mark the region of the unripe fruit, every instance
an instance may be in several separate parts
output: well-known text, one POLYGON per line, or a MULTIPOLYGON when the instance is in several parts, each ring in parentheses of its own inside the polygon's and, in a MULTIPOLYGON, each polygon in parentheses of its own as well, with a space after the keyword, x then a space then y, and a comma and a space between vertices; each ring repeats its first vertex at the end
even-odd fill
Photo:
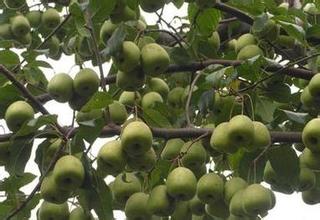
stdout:
POLYGON ((31 120, 34 116, 34 111, 31 105, 24 101, 17 101, 13 103, 7 108, 7 109, 5 113, 5 120, 8 127, 12 132, 17 132, 26 121, 31 120))
POLYGON ((234 153, 238 150, 238 146, 235 145, 234 146, 229 137, 229 122, 223 122, 216 127, 213 132, 210 140, 210 144, 213 149, 224 153, 234 153))
POLYGON ((151 192, 149 197, 147 207, 148 205, 148 210, 154 215, 161 216, 163 217, 172 215, 175 209, 175 201, 172 197, 168 195, 166 185, 161 185, 154 187, 151 192))
POLYGON ((154 77, 153 78, 152 77, 148 83, 149 88, 153 91, 158 93, 164 98, 166 98, 168 96, 169 90, 169 86, 167 84, 163 79, 154 77))
POLYGON ((168 103, 172 106, 176 108, 178 108, 182 107, 182 96, 184 93, 184 88, 180 87, 176 87, 174 88, 169 92, 168 97, 168 103))
POLYGON ((101 27, 100 32, 100 39, 104 45, 107 45, 108 40, 109 40, 113 33, 116 29, 117 27, 117 25, 113 24, 110 20, 106 20, 108 21, 105 21, 101 27))
POLYGON ((155 165, 156 163, 157 157, 153 148, 149 148, 151 149, 149 150, 141 155, 140 155, 133 157, 128 157, 128 159, 127 163, 129 168, 135 171, 143 171, 147 172, 151 170, 155 165))
POLYGON ((136 69, 130 72, 126 72, 118 71, 116 78, 116 83, 117 87, 118 87, 125 91, 135 91, 142 87, 145 83, 145 75, 141 69, 139 68, 136 69))
POLYGON ((223 198, 224 186, 224 182, 222 178, 218 175, 213 173, 210 173, 203 175, 199 180, 197 184, 197 195, 200 200, 204 203, 213 203, 219 200, 222 200, 223 198))
POLYGON ((0 24, 0 38, 5 40, 9 40, 13 38, 13 35, 11 29, 11 25, 9 24, 4 23, 6 24, 0 24))
POLYGON ((308 87, 309 91, 311 96, 320 98, 320 73, 318 73, 313 76, 309 82, 308 87))
POLYGON ((161 154, 161 158, 167 160, 172 160, 176 158, 179 154, 181 149, 185 143, 182 139, 174 138, 176 139, 169 139, 166 143, 163 150, 162 150, 161 154))
POLYGON ((43 12, 42 17, 42 24, 46 27, 50 29, 52 29, 59 25, 60 23, 60 16, 57 10, 53 8, 50 8, 43 12))
POLYGON ((120 50, 121 51, 118 51, 117 55, 113 57, 113 61, 120 71, 130 72, 137 68, 140 64, 140 50, 138 46, 133 42, 129 41, 124 41, 120 50))
POLYGON ((249 45, 247 46, 246 46, 240 50, 237 56, 237 59, 240 60, 245 60, 250 59, 254 57, 259 55, 262 56, 264 55, 263 52, 258 46, 254 45, 249 45))
POLYGON ((308 87, 309 86, 305 87, 301 94, 300 99, 300 100, 304 107, 308 108, 312 108, 318 106, 315 99, 310 93, 308 87))
MULTIPOLYGON (((271 138, 270 133, 267 127, 262 123, 257 121, 253 121, 254 129, 254 136, 253 143, 252 145, 254 149, 252 149, 253 150, 257 148, 263 148, 269 146, 271 143, 271 138)), ((248 149, 248 145, 246 148, 248 150, 252 150, 250 149, 248 149)))
POLYGON ((254 127, 253 123, 250 118, 244 115, 237 115, 232 118, 229 123, 229 139, 230 137, 232 145, 237 145, 241 147, 244 147, 252 145, 254 138, 254 127))
POLYGON ((11 23, 11 29, 13 34, 17 37, 19 37, 24 36, 30 32, 31 28, 30 24, 27 18, 22 15, 15 16, 17 17, 12 18, 11 23))
POLYGON ((77 93, 82 96, 90 97, 91 96, 97 91, 100 84, 100 80, 97 74, 94 70, 88 68, 84 68, 77 73, 74 79, 73 83, 76 94, 77 93))
POLYGON ((69 220, 94 220, 94 218, 91 214, 89 211, 89 213, 85 213, 84 209, 80 206, 72 210, 71 214, 70 212, 69 220))
POLYGON ((181 201, 177 202, 176 208, 174 212, 171 217, 171 220, 192 220, 192 213, 190 209, 188 201, 181 201))
POLYGON ((213 217, 216 217, 224 219, 228 217, 230 215, 229 211, 229 207, 224 203, 224 201, 219 200, 212 203, 207 204, 205 209, 208 214, 213 217))
POLYGON ((134 194, 130 196, 130 197, 127 201, 125 207, 125 211, 124 209, 125 214, 128 219, 134 219, 147 220, 151 219, 151 214, 147 208, 148 203, 149 195, 146 194, 142 192, 138 192, 134 194))
POLYGON ((144 73, 150 75, 156 75, 165 72, 168 67, 170 62, 170 58, 167 52, 159 45, 155 43, 145 45, 142 49, 141 52, 142 65, 144 73))
POLYGON ((139 105, 141 101, 141 96, 139 92, 133 92, 126 91, 122 92, 119 98, 119 102, 126 106, 132 107, 136 105, 139 105))
POLYGON ((196 192, 197 184, 197 180, 195 176, 192 171, 187 168, 183 167, 178 167, 171 171, 168 176, 166 181, 167 191, 169 195, 177 199, 184 201, 189 200, 193 198, 196 192))
POLYGON ((115 101, 113 103, 108 106, 108 111, 110 119, 113 123, 118 124, 123 124, 126 120, 128 117, 127 111, 124 105, 119 102, 115 101))
POLYGON ((189 141, 184 144, 180 152, 183 156, 181 160, 183 166, 188 168, 192 170, 195 168, 199 167, 206 162, 207 155, 206 151, 202 145, 200 141, 194 143, 191 141, 189 141))
POLYGON ((298 190, 300 191, 304 191, 312 189, 315 186, 316 182, 316 176, 313 171, 307 168, 302 167, 300 170, 299 177, 298 190))
POLYGON ((31 26, 31 27, 35 28, 39 27, 39 26, 41 23, 42 12, 40 11, 31 11, 26 14, 26 18, 27 18, 31 26))
POLYGON ((233 177, 233 178, 229 180, 225 183, 224 190, 224 201, 228 204, 229 204, 233 196, 239 191, 245 189, 248 185, 248 183, 243 179, 239 177, 233 177))
POLYGON ((49 82, 47 88, 48 92, 56 101, 64 103, 64 102, 68 102, 72 98, 73 94, 73 80, 69 75, 64 73, 59 73, 61 74, 56 74, 49 82))
POLYGON ((150 12, 148 13, 155 12, 163 7, 164 7, 164 6, 166 2, 165 0, 160 0, 156 1, 152 0, 141 0, 140 3, 140 7, 146 12, 150 12))
POLYGON ((320 203, 320 190, 315 188, 310 190, 304 191, 302 193, 302 198, 305 203, 309 205, 314 205, 320 203))
POLYGON ((146 109, 150 108, 154 108, 157 102, 159 103, 163 103, 163 99, 161 95, 159 93, 155 92, 149 92, 145 94, 142 98, 142 99, 141 103, 143 108, 146 109))
POLYGON ((248 33, 246 34, 244 34, 238 38, 236 48, 237 52, 238 52, 243 48, 246 46, 250 45, 254 45, 256 44, 256 40, 254 36, 252 34, 248 33))
POLYGON ((68 220, 69 218, 69 208, 67 202, 66 202, 62 204, 57 204, 51 203, 44 201, 41 205, 39 209, 38 216, 39 220, 68 220))
POLYGON ((113 191, 114 199, 121 204, 125 204, 129 197, 133 194, 141 191, 141 184, 139 179, 132 173, 123 173, 118 175, 115 179, 112 187, 113 191))
POLYGON ((320 120, 319 118, 315 118, 308 122, 305 126, 302 133, 302 139, 305 146, 313 152, 320 152, 320 131, 319 126, 320 120))
POLYGON ((204 215, 205 213, 205 204, 199 200, 199 199, 196 194, 190 201, 189 199, 189 207, 192 213, 193 214, 199 216, 204 215))

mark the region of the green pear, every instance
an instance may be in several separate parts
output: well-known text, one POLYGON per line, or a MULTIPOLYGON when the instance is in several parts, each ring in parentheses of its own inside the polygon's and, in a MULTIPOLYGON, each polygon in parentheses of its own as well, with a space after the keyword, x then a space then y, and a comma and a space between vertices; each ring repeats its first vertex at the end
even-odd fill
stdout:
POLYGON ((263 27, 258 30, 260 31, 253 31, 254 34, 261 39, 268 40, 266 41, 272 42, 276 41, 280 33, 280 29, 279 27, 274 20, 269 19, 264 25, 263 27))
POLYGON ((92 58, 92 54, 93 54, 92 48, 90 44, 91 40, 89 37, 83 36, 79 36, 76 43, 76 50, 79 55, 81 59, 86 60, 88 60, 92 58))
POLYGON ((196 193, 197 184, 197 180, 195 176, 192 171, 187 168, 183 167, 180 167, 173 169, 169 174, 166 181, 167 191, 169 195, 177 199, 184 201, 192 199, 196 193))
POLYGON ((84 96, 82 96, 76 93, 74 93, 72 97, 69 101, 68 103, 69 105, 73 110, 80 111, 83 106, 89 101, 90 97, 84 96))
POLYGON ((232 197, 229 204, 229 209, 231 214, 240 218, 241 217, 245 218, 246 216, 245 209, 244 211, 243 204, 243 194, 245 190, 246 189, 241 189, 236 192, 235 193, 232 197))
POLYGON ((229 214, 230 216, 229 208, 225 203, 223 200, 219 200, 212 203, 207 204, 205 207, 206 211, 210 216, 214 217, 223 218, 223 219, 228 218, 229 214))
POLYGON ((177 202, 175 211, 174 212, 171 217, 171 220, 192 220, 192 213, 189 206, 189 202, 187 201, 180 201, 178 202, 177 202))
POLYGON ((182 139, 176 138, 172 139, 169 139, 166 143, 161 153, 161 158, 167 160, 172 160, 178 157, 179 154, 181 149, 185 143, 182 139))
POLYGON ((230 204, 230 202, 233 196, 239 191, 245 189, 248 185, 248 183, 243 179, 239 177, 233 177, 225 183, 224 188, 224 201, 228 204, 230 204))
POLYGON ((320 153, 320 130, 318 127, 320 120, 319 118, 315 118, 315 119, 310 120, 305 126, 302 133, 302 137, 303 143, 305 146, 306 147, 313 152, 320 153))
POLYGON ((236 49, 238 53, 242 48, 243 48, 249 45, 254 45, 256 44, 256 40, 254 36, 255 35, 253 35, 249 33, 245 34, 244 34, 240 36, 237 40, 236 49))
POLYGON ((231 39, 233 40, 228 41, 226 45, 226 49, 229 51, 234 51, 235 52, 236 51, 237 41, 236 39, 231 39))
POLYGON ((201 201, 200 200, 197 196, 196 194, 190 201, 189 199, 189 207, 193 215, 195 215, 200 216, 205 214, 205 204, 201 201))
POLYGON ((200 52, 204 54, 206 56, 210 58, 215 58, 217 55, 217 53, 220 48, 220 37, 218 32, 216 31, 214 32, 213 32, 211 36, 207 39, 199 42, 199 48, 200 52))
POLYGON ((116 83, 117 87, 118 87, 125 91, 135 91, 142 87, 145 83, 146 80, 145 75, 141 69, 139 68, 130 72, 126 72, 118 71, 116 78, 116 83))
POLYGON ((56 27, 60 24, 60 16, 57 10, 53 8, 50 8, 43 12, 42 17, 42 23, 46 28, 51 29, 55 28, 56 27))
POLYGON ((184 88, 180 87, 176 87, 174 88, 169 92, 168 97, 168 104, 172 106, 173 107, 178 108, 182 107, 182 96, 184 92, 184 88))
POLYGON ((143 109, 154 108, 157 102, 162 103, 163 103, 163 99, 161 95, 157 92, 149 92, 145 94, 142 98, 141 104, 143 108, 143 109))
POLYGON ((307 148, 305 148, 301 155, 299 157, 300 162, 300 166, 310 168, 308 169, 315 170, 320 170, 320 162, 319 157, 320 159, 320 153, 316 153, 311 151, 307 148))
POLYGON ((78 207, 72 210, 69 216, 69 220, 94 220, 94 218, 90 212, 88 213, 87 214, 81 206, 78 207))
POLYGON ((44 201, 43 201, 39 209, 38 214, 38 219, 41 220, 69 220, 69 208, 67 202, 60 204, 56 204, 44 201))
POLYGON ((116 124, 122 124, 127 120, 128 116, 127 110, 126 110, 125 106, 121 103, 117 101, 115 101, 111 104, 109 104, 108 109, 109 116, 111 121, 116 124))
POLYGON ((101 42, 105 45, 107 45, 108 40, 110 39, 114 31, 116 30, 117 26, 118 25, 114 24, 109 20, 105 21, 101 27, 100 32, 100 38, 101 42))
POLYGON ((80 187, 82 184, 84 180, 85 176, 85 171, 81 161, 76 157, 71 155, 67 155, 62 157, 56 162, 56 163, 53 170, 53 177, 58 187, 62 189, 69 190, 74 190, 80 187))
POLYGON ((101 172, 104 176, 108 175, 112 175, 115 176, 122 172, 124 169, 126 165, 126 156, 124 152, 123 151, 121 143, 119 140, 114 140, 109 142, 108 142, 101 147, 98 153, 97 158, 97 170, 101 172))
POLYGON ((200 200, 204 203, 213 203, 219 200, 223 199, 224 187, 224 182, 222 178, 218 175, 214 173, 209 173, 204 175, 199 179, 199 180, 197 184, 197 195, 200 200))
POLYGON ((254 134, 253 143, 254 144, 250 145, 253 146, 253 149, 248 148, 251 147, 249 146, 245 146, 248 151, 253 150, 257 148, 261 148, 268 147, 271 143, 271 136, 269 131, 267 127, 262 123, 257 121, 253 121, 254 130, 254 134))
POLYGON ((48 55, 49 57, 53 59, 60 54, 60 40, 55 36, 53 36, 53 38, 52 36, 48 42, 44 44, 44 48, 49 50, 48 55))
POLYGON ((229 135, 228 135, 231 140, 232 145, 237 145, 240 147, 247 147, 252 145, 253 143, 255 133, 254 132, 254 125, 251 119, 248 117, 244 115, 237 115, 232 118, 229 122, 229 127, 228 125, 229 131, 229 135))
MULTIPOLYGON (((219 153, 221 152, 219 152, 211 147, 210 142, 211 137, 212 135, 210 136, 209 134, 209 136, 202 138, 201 141, 202 144, 206 150, 209 156, 216 157, 221 154, 219 153)), ((211 124, 208 124, 204 126, 203 127, 203 128, 208 129, 209 129, 213 132, 215 128, 216 127, 214 123, 209 123, 211 124)))
POLYGON ((10 147, 11 145, 9 141, 5 141, 7 142, 0 142, 0 166, 6 165, 8 162, 10 158, 10 147))
POLYGON ((320 97, 320 73, 318 73, 313 76, 309 82, 308 87, 309 91, 311 96, 316 97, 320 97))
POLYGON ((165 0, 160 0, 156 1, 150 0, 141 0, 140 3, 140 7, 146 12, 150 13, 155 12, 164 7, 166 2, 165 0))
POLYGON ((53 98, 55 100, 62 103, 67 102, 72 99, 73 93, 73 80, 69 75, 64 73, 59 73, 61 74, 56 74, 49 82, 47 86, 47 90, 48 92, 53 98))
POLYGON ((60 139, 54 139, 45 151, 45 156, 46 160, 50 163, 51 160, 55 155, 60 148, 62 143, 62 140, 60 139))
POLYGON ((316 102, 315 98, 311 95, 309 91, 308 87, 309 86, 305 87, 301 94, 300 99, 300 100, 304 107, 309 108, 315 107, 317 105, 316 102))
POLYGON ((304 202, 305 203, 309 205, 313 205, 318 204, 320 203, 320 190, 315 188, 310 190, 304 191, 302 193, 302 198, 304 202))
POLYGON ((188 141, 182 147, 180 152, 183 156, 181 160, 182 165, 192 170, 192 169, 200 166, 206 162, 207 155, 206 151, 202 145, 200 141, 196 142, 188 141))
POLYGON ((3 1, 6 6, 7 7, 11 9, 16 9, 20 8, 27 3, 26 2, 25 0, 3 0, 3 1))
POLYGON ((316 184, 316 176, 313 171, 305 167, 300 168, 299 179, 298 187, 297 187, 299 191, 306 191, 312 189, 316 184))
POLYGON ((128 161, 127 161, 129 169, 136 171, 143 171, 147 172, 151 170, 155 165, 157 160, 157 157, 153 148, 149 148, 151 149, 149 150, 141 155, 140 155, 133 157, 128 157, 128 161))
POLYGON ((151 43, 144 46, 141 51, 141 57, 143 70, 145 74, 152 75, 156 75, 164 73, 167 69, 169 65, 170 61, 170 58, 168 54, 159 44, 155 43, 151 43))
POLYGON ((262 214, 268 211, 272 206, 272 200, 270 192, 268 189, 259 184, 252 184, 247 187, 243 192, 242 198, 243 202, 243 207, 244 211, 250 215, 257 215, 262 214))
POLYGON ((39 27, 41 23, 42 13, 41 11, 29 11, 26 15, 26 17, 28 20, 31 26, 31 27, 35 28, 39 27))
POLYGON ((149 195, 145 193, 141 192, 137 192, 130 196, 130 197, 127 201, 125 207, 125 211, 124 209, 125 214, 128 219, 137 220, 150 220, 152 215, 148 209, 147 207, 148 205, 149 195))
POLYGON ((148 44, 155 43, 155 42, 154 38, 153 38, 149 36, 144 36, 140 38, 138 42, 138 47, 141 49, 146 45, 148 44))
POLYGON ((238 149, 238 147, 232 143, 230 138, 229 137, 229 133, 230 129, 229 122, 223 122, 216 127, 213 132, 210 140, 210 144, 213 149, 223 153, 235 153, 238 149))
POLYGON ((123 91, 120 96, 119 98, 119 102, 126 106, 130 107, 134 107, 135 105, 139 105, 141 102, 141 97, 140 93, 136 91, 137 92, 123 91))
POLYGON ((113 191, 114 199, 121 204, 125 204, 129 197, 133 194, 142 190, 142 187, 140 181, 137 176, 136 176, 132 173, 124 173, 117 175, 112 186, 113 191))
POLYGON ((41 184, 40 190, 40 194, 43 199, 48 202, 57 204, 61 204, 66 202, 70 196, 71 194, 69 191, 61 189, 58 187, 52 175, 53 174, 50 174, 44 178, 41 184))
POLYGON ((120 71, 128 72, 132 71, 137 68, 140 64, 140 50, 138 46, 133 42, 129 41, 124 41, 122 44, 122 46, 118 52, 113 58, 113 61, 120 71))
POLYGON ((6 108, 5 116, 5 120, 8 127, 12 132, 17 132, 21 127, 24 123, 32 119, 33 118, 35 113, 31 105, 24 101, 17 101, 8 106, 7 110, 6 108))
POLYGON ((2 24, 0 24, 0 38, 4 40, 9 40, 13 38, 13 35, 11 29, 11 25, 6 23, 2 24))
POLYGON ((85 69, 80 70, 76 75, 73 82, 75 92, 82 96, 90 97, 91 96, 98 90, 100 84, 100 80, 97 74, 94 70, 87 68, 83 68, 85 69))
POLYGON ((134 156, 141 155, 146 152, 150 150, 152 144, 153 136, 151 131, 149 127, 143 122, 137 121, 135 121, 130 123, 125 127, 123 129, 121 135, 121 143, 124 151, 130 155, 134 156))
POLYGON ((169 91, 169 87, 168 85, 163 79, 154 77, 148 81, 148 85, 152 92, 153 91, 158 93, 164 98, 166 98, 168 95, 169 91))
POLYGON ((13 34, 17 37, 20 37, 25 35, 29 33, 31 29, 30 23, 26 17, 22 15, 18 15, 11 19, 11 30, 13 34))
POLYGON ((166 185, 159 185, 155 187, 151 191, 147 205, 149 212, 150 212, 154 215, 164 217, 172 215, 175 209, 175 201, 172 197, 168 195, 166 185))
POLYGON ((78 124, 80 124, 84 122, 90 121, 102 118, 104 117, 104 113, 103 110, 99 109, 95 109, 93 110, 92 110, 88 112, 78 112, 76 116, 76 120, 78 124))
POLYGON ((239 51, 237 57, 238 60, 245 60, 250 59, 254 57, 259 55, 262 56, 265 54, 263 52, 258 46, 254 45, 250 45, 246 46, 239 51))

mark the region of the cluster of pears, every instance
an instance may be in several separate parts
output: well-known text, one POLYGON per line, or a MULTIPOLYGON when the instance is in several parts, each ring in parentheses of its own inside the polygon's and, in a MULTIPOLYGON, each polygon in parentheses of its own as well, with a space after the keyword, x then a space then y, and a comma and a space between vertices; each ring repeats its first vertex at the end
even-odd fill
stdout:
POLYGON ((318 73, 311 78, 311 79, 308 84, 304 89, 302 93, 301 92, 300 100, 304 107, 308 109, 316 108, 319 106, 320 102, 320 74, 318 73))
POLYGON ((49 82, 47 86, 47 90, 51 97, 58 102, 64 103, 69 102, 70 107, 76 110, 80 110, 81 108, 91 97, 98 89, 100 84, 100 80, 96 72, 89 68, 84 68, 79 71, 73 79, 68 75, 64 73, 56 74, 49 82))
POLYGON ((244 115, 236 115, 227 122, 223 122, 218 125, 214 130, 211 137, 210 142, 211 147, 216 150, 223 153, 227 153, 231 154, 236 152, 238 149, 242 148, 247 151, 251 152, 268 146, 271 144, 271 138, 270 133, 267 128, 263 123, 257 121, 253 121, 248 117, 244 115))
POLYGON ((153 136, 151 131, 149 127, 143 122, 139 120, 128 120, 123 126, 121 133, 120 140, 114 140, 107 143, 100 148, 97 158, 97 169, 99 173, 103 176, 111 175, 116 176, 125 170, 138 171, 148 171, 155 165, 156 161, 156 154, 152 146, 153 136))

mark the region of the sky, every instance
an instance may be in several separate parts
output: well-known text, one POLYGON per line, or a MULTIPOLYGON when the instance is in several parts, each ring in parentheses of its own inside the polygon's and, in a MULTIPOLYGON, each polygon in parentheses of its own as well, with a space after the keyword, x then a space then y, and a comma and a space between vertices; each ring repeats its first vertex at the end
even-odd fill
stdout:
MULTIPOLYGON (((295 193, 291 195, 285 195, 280 193, 276 193, 276 205, 274 209, 270 210, 268 215, 263 219, 268 220, 278 220, 282 219, 299 220, 319 220, 320 209, 320 205, 316 205, 310 206, 303 203, 300 193, 295 193)), ((74 66, 74 59, 70 56, 64 56, 58 61, 47 59, 43 56, 38 58, 39 59, 48 61, 53 66, 54 70, 47 69, 43 69, 44 73, 49 81, 56 73, 69 73, 73 78, 79 70, 78 66, 74 66)), ((54 114, 58 115, 58 122, 62 125, 71 125, 72 112, 68 105, 55 102, 56 101, 49 101, 45 106, 51 114, 54 114)), ((170 4, 165 7, 163 16, 167 21, 171 21, 176 16, 186 16, 187 7, 185 6, 178 10, 170 4)), ((36 147, 43 140, 38 138, 35 142, 31 158, 26 167, 26 172, 30 172, 39 175, 39 172, 37 166, 34 162, 34 158, 36 147)), ((107 138, 102 139, 97 139, 92 149, 92 154, 97 155, 98 150, 102 145, 111 140, 107 138)), ((154 24, 157 20, 157 15, 142 13, 148 24, 154 24)), ((25 193, 29 194, 38 181, 36 178, 33 182, 22 188, 25 193)), ((0 167, 0 179, 7 177, 7 173, 0 167)), ((123 213, 117 212, 115 214, 116 219, 125 219, 123 213)), ((110 67, 110 63, 105 63, 103 67, 106 74, 110 67)), ((0 125, 4 127, 5 132, 9 132, 3 120, 0 120, 0 125)), ((85 67, 93 68, 98 72, 97 68, 92 67, 90 63, 85 63, 85 67)), ((36 220, 34 209, 31 220, 36 220)), ((172 22, 173 26, 179 25, 179 21, 172 22)), ((109 182, 113 179, 108 177, 105 181, 109 182)), ((0 196, 3 195, 0 191, 0 196)), ((266 183, 265 186, 269 186, 266 183)), ((2 132, 1 128, 0 132, 2 132)))

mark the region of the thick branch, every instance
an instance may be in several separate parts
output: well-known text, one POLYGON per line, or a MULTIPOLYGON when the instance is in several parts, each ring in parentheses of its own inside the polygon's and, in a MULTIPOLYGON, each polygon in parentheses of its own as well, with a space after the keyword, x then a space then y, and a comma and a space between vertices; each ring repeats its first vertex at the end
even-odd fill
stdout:
POLYGON ((239 20, 251 25, 255 22, 254 21, 253 18, 241 11, 236 8, 230 6, 223 3, 216 3, 214 7, 215 8, 219 10, 227 13, 233 16, 238 18, 239 20))

